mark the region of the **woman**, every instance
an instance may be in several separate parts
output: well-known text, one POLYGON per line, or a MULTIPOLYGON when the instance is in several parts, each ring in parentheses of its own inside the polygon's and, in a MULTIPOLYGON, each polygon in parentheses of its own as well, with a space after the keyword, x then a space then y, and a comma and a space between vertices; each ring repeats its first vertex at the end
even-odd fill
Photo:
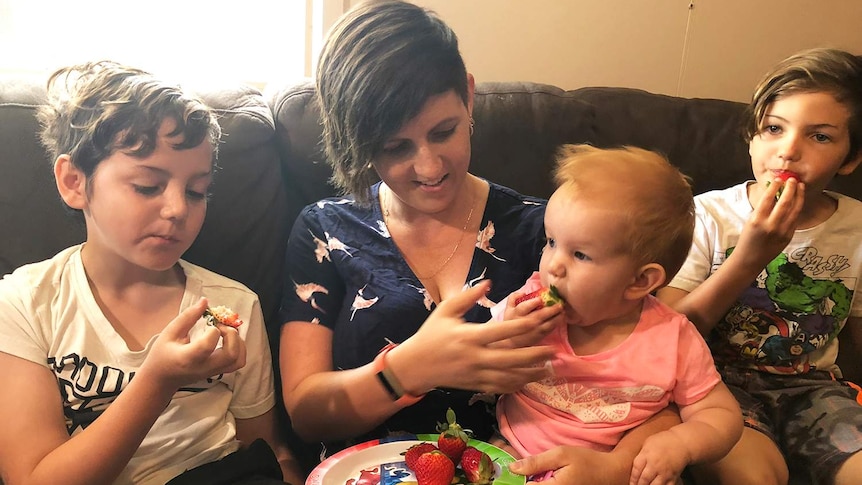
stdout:
MULTIPOLYGON (((284 401, 296 433, 306 441, 326 441, 328 453, 354 443, 395 433, 431 433, 452 407, 460 423, 479 439, 488 440, 494 431, 494 394, 515 391, 529 382, 547 377, 543 364, 552 354, 548 347, 532 346, 554 327, 561 306, 549 307, 523 318, 486 325, 464 324, 489 321, 489 308, 515 290, 536 269, 544 241, 543 220, 545 201, 522 195, 469 174, 474 79, 466 71, 454 33, 432 13, 406 2, 391 1, 362 4, 344 15, 331 30, 318 63, 317 92, 323 118, 325 151, 333 170, 333 181, 347 196, 323 200, 306 208, 298 217, 288 245, 285 296, 283 301, 280 364, 284 401)), ((574 460, 569 449, 553 458, 574 460)), ((562 466, 550 460, 536 466, 562 466)))

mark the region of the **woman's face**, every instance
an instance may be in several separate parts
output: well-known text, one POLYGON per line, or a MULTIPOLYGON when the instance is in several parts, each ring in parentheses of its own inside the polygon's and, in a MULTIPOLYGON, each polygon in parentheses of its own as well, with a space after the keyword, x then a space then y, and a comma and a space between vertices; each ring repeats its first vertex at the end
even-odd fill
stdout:
POLYGON ((416 116, 405 123, 399 131, 385 141, 381 151, 374 162, 374 167, 383 181, 407 208, 429 214, 444 211, 456 201, 468 172, 471 151, 470 136, 470 116, 472 107, 473 83, 470 77, 467 106, 454 90, 430 97, 416 116))

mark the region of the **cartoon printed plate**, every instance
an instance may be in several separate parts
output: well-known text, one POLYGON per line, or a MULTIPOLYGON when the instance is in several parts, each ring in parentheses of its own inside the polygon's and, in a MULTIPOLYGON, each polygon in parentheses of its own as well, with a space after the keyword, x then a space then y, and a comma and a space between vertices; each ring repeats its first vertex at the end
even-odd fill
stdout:
MULTIPOLYGON (((343 450, 326 459, 313 470, 306 481, 306 485, 416 485, 416 479, 403 461, 403 453, 411 446, 424 441, 433 443, 437 442, 438 434, 423 434, 388 438, 365 442, 343 450)), ((509 472, 507 465, 515 460, 506 452, 486 442, 471 439, 468 444, 488 454, 494 463, 495 471, 493 485, 525 485, 526 478, 509 472)), ((469 483, 458 467, 453 484, 465 484, 469 483)))

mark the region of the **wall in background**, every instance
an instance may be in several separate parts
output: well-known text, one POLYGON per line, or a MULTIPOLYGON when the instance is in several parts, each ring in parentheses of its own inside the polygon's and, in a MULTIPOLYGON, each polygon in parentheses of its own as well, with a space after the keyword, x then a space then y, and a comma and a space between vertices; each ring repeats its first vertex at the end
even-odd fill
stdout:
POLYGON ((584 86, 624 86, 675 96, 715 98, 747 101, 756 82, 768 68, 795 51, 814 46, 840 47, 862 56, 862 0, 533 0, 413 0, 418 4, 436 11, 458 34, 467 66, 479 81, 537 81, 571 89, 584 86))

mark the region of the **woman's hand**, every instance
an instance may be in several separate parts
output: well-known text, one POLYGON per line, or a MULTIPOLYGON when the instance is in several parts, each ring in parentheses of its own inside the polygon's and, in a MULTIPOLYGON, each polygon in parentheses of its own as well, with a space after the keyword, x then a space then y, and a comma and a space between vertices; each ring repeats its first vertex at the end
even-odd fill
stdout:
POLYGON ((387 361, 406 389, 412 394, 423 394, 437 387, 447 387, 495 393, 506 393, 518 390, 527 383, 547 377, 550 371, 544 365, 553 355, 552 348, 545 346, 529 346, 536 343, 554 327, 553 319, 562 312, 560 306, 545 308, 511 320, 481 324, 466 323, 462 317, 488 290, 489 282, 485 281, 465 290, 460 294, 441 302, 415 334, 389 353, 387 361))
POLYGON ((508 297, 503 315, 503 321, 531 316, 532 312, 542 312, 535 317, 543 319, 541 325, 535 327, 531 332, 516 336, 504 341, 496 342, 492 345, 497 348, 511 348, 531 346, 538 343, 557 326, 565 324, 561 304, 554 305, 548 310, 541 298, 532 298, 517 304, 520 298, 527 294, 523 292, 515 292, 508 297))
POLYGON ((216 375, 236 371, 245 365, 246 348, 236 329, 225 325, 205 326, 202 336, 192 341, 188 333, 201 317, 207 306, 207 300, 203 297, 199 302, 186 309, 167 325, 156 340, 141 369, 141 373, 146 372, 166 385, 177 388, 216 375), (217 347, 221 337, 222 345, 217 347))

